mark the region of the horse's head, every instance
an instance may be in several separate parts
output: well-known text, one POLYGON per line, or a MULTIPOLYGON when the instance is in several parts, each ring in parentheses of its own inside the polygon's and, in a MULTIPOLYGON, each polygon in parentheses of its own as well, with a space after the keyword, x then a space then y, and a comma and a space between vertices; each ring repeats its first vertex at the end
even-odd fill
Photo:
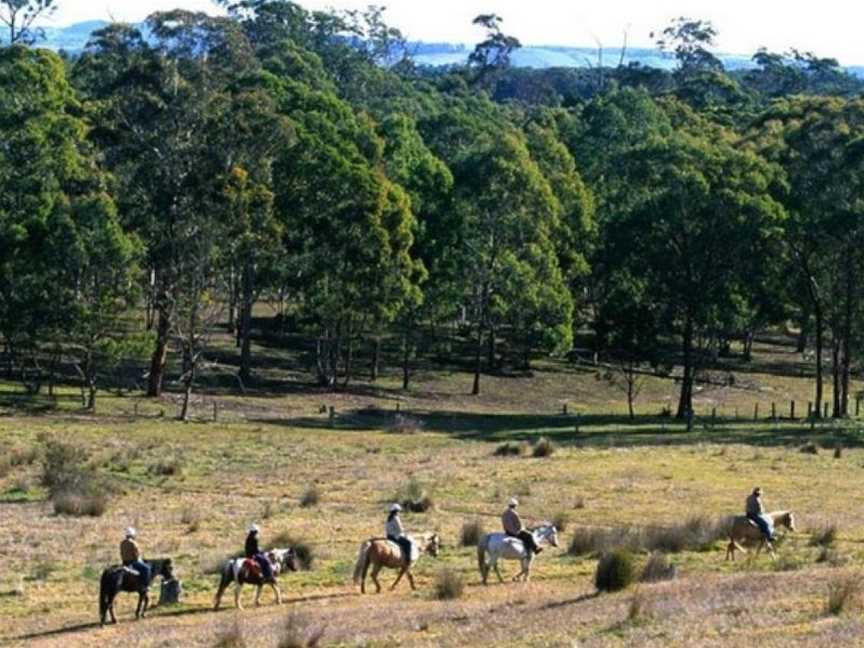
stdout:
POLYGON ((275 549, 270 552, 270 556, 271 562, 279 566, 279 570, 282 572, 291 571, 295 572, 299 571, 300 567, 296 552, 292 547, 287 549, 275 549))
POLYGON ((787 527, 790 531, 795 532, 797 531, 794 513, 790 511, 790 512, 785 513, 785 515, 778 520, 778 524, 780 524, 787 527))
POLYGON ((173 562, 171 558, 152 561, 150 563, 153 567, 153 576, 160 576, 165 580, 169 580, 173 579, 173 562))
POLYGON ((554 524, 548 523, 544 523, 544 524, 534 529, 533 532, 538 543, 547 543, 553 547, 559 547, 558 532, 554 524))
POLYGON ((434 557, 438 556, 440 551, 441 545, 440 539, 438 534, 434 533, 430 534, 426 537, 426 545, 424 549, 425 552, 434 557))

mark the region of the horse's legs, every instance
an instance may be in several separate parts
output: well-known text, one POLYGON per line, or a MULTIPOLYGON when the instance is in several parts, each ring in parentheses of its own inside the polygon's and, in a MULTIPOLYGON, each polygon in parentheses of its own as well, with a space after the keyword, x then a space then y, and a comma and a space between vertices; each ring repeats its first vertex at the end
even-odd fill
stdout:
POLYGON ((396 579, 392 585, 390 589, 391 591, 395 590, 396 587, 402 578, 403 576, 407 571, 408 567, 403 565, 396 579))
POLYGON ((376 563, 373 567, 370 575, 376 587, 376 593, 381 593, 381 587, 380 583, 378 579, 378 574, 382 568, 381 564, 376 563))
POLYGON ((499 582, 499 583, 503 584, 504 580, 500 572, 498 565, 497 558, 493 563, 494 570, 498 578, 499 582))
POLYGON ((406 572, 412 591, 416 591, 416 587, 414 578, 410 570, 406 572))
POLYGON ((235 608, 242 610, 242 605, 240 600, 240 596, 242 587, 242 583, 238 580, 236 584, 234 597, 235 601, 235 608))
POLYGON ((256 587, 256 593, 254 601, 255 608, 260 606, 260 597, 262 592, 263 586, 262 584, 258 584, 256 587))
POLYGON ((279 587, 275 580, 270 584, 273 590, 275 595, 277 605, 281 605, 282 601, 281 596, 281 592, 279 587))

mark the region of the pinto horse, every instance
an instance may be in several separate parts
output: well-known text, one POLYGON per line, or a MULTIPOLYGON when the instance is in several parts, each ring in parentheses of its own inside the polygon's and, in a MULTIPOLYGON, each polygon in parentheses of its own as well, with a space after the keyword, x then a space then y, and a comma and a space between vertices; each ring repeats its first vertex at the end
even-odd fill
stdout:
MULTIPOLYGON (((762 533, 757 524, 745 516, 737 516, 732 519, 729 543, 727 547, 726 559, 734 561, 736 550, 747 553, 745 546, 758 546, 754 558, 758 556, 764 546, 774 560, 776 556, 773 545, 762 533)), ((796 529, 794 512, 789 511, 780 511, 766 514, 773 520, 774 528, 783 527, 795 533, 796 529)))
MULTIPOLYGON (((138 593, 139 597, 136 609, 136 619, 144 618, 149 607, 149 598, 148 587, 142 587, 140 576, 137 572, 130 568, 117 565, 105 569, 101 575, 99 599, 100 625, 104 626, 109 615, 112 623, 116 625, 117 621, 114 610, 114 603, 117 595, 121 592, 138 593)), ((165 580, 173 578, 173 564, 171 559, 162 559, 144 561, 151 567, 151 579, 160 576, 165 580)))
MULTIPOLYGON (((513 560, 519 560, 521 564, 521 571, 513 578, 514 582, 521 580, 526 583, 530 577, 530 571, 535 554, 527 552, 521 540, 502 533, 489 533, 482 537, 477 547, 478 565, 481 575, 483 584, 486 585, 490 568, 494 570, 500 582, 504 582, 498 567, 498 559, 513 560)), ((558 547, 558 541, 557 530, 555 526, 547 523, 531 530, 532 534, 537 545, 549 544, 554 547, 558 547)))
POLYGON ((360 548, 354 570, 353 579, 355 584, 360 584, 361 593, 365 593, 365 583, 369 567, 372 567, 371 577, 376 587, 376 593, 381 593, 381 586, 377 577, 382 568, 399 569, 399 574, 390 589, 394 590, 403 576, 407 575, 412 590, 417 590, 411 570, 422 554, 427 553, 436 558, 441 548, 440 537, 434 533, 425 533, 414 536, 409 536, 412 546, 412 552, 409 561, 404 561, 400 547, 387 539, 376 538, 365 541, 360 548))
POLYGON ((226 562, 221 569, 221 580, 214 601, 214 610, 219 610, 224 592, 232 582, 236 584, 234 600, 237 609, 242 609, 240 595, 243 584, 250 584, 257 587, 256 594, 254 601, 256 607, 260 605, 260 598, 264 584, 270 584, 275 594, 277 604, 281 604, 281 592, 276 581, 277 576, 285 572, 299 570, 299 563, 294 549, 288 549, 272 549, 264 553, 272 565, 274 578, 270 582, 265 581, 258 565, 254 560, 245 558, 232 559, 226 562))

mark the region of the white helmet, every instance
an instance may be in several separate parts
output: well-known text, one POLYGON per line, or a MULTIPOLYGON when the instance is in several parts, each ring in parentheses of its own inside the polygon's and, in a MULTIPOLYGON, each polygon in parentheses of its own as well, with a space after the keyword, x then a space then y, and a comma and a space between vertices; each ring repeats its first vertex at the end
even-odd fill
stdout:
POLYGON ((256 523, 252 523, 248 528, 248 533, 259 533, 260 530, 256 523))
POLYGON ((137 533, 136 529, 132 527, 130 527, 126 529, 125 528, 124 535, 126 538, 132 538, 136 537, 137 533))
POLYGON ((402 510, 402 506, 397 503, 395 503, 390 505, 389 512, 392 513, 397 512, 401 512, 402 510))
POLYGON ((519 501, 516 497, 512 497, 509 501, 508 505, 510 508, 514 508, 518 506, 519 505, 519 501))

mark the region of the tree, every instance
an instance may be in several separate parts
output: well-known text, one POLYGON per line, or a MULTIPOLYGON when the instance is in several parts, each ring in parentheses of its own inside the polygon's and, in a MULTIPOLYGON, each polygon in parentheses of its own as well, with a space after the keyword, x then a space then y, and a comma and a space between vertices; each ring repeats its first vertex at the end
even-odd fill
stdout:
POLYGON ((486 38, 475 46, 475 48, 469 56, 468 64, 477 70, 476 83, 486 82, 490 75, 505 69, 510 66, 512 54, 522 46, 517 38, 504 34, 501 29, 502 18, 495 14, 481 14, 474 19, 473 24, 482 27, 486 30, 486 38))
POLYGON ((44 31, 40 28, 34 26, 35 21, 40 18, 48 17, 56 11, 57 7, 55 0, 0 0, 0 23, 4 24, 8 30, 8 36, 7 45, 21 44, 26 45, 32 45, 39 39, 44 37, 44 31))

